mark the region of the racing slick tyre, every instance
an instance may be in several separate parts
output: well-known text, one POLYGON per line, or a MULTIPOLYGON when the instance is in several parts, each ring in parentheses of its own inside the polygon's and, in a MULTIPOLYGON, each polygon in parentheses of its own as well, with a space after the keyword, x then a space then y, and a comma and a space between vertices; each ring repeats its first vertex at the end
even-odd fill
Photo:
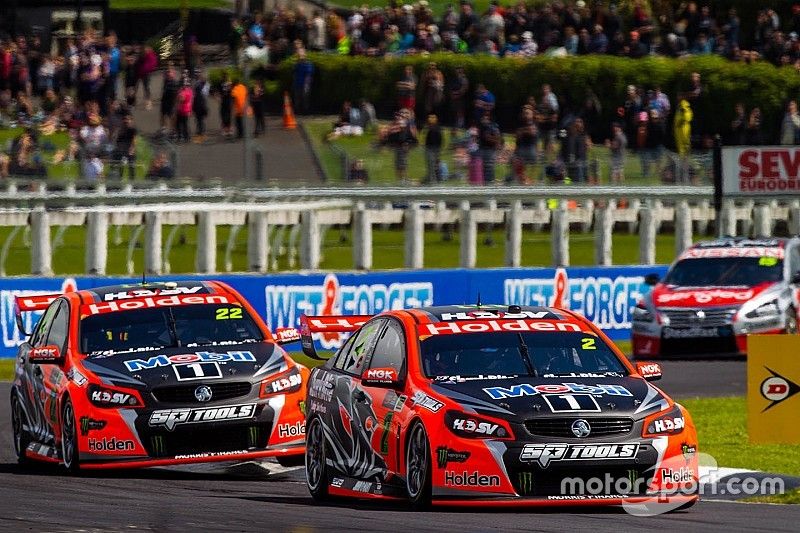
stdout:
POLYGON ((314 418, 307 429, 306 438, 305 465, 306 481, 309 492, 314 500, 321 502, 328 499, 328 474, 326 460, 326 456, 324 432, 322 424, 318 418, 314 418))
POLYGON ((71 474, 77 474, 80 468, 76 420, 74 410, 70 399, 66 398, 62 409, 61 438, 62 459, 65 467, 71 474))
POLYGON ((31 461, 27 457, 25 452, 30 442, 30 438, 24 428, 26 420, 24 412, 16 391, 12 391, 11 398, 11 412, 13 436, 14 448, 19 466, 29 466, 31 461))
POLYGON ((417 423, 410 431, 408 441, 406 455, 406 486, 411 507, 415 510, 424 510, 430 507, 432 491, 431 470, 431 458, 430 447, 425 428, 421 423, 417 423))

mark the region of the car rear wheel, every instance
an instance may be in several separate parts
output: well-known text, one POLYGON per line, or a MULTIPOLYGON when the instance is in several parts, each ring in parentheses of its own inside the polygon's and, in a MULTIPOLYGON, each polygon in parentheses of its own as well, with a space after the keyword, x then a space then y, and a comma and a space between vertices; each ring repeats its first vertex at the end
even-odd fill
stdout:
POLYGON ((24 428, 26 420, 25 414, 22 408, 21 402, 15 391, 11 394, 11 410, 13 437, 14 447, 17 458, 17 462, 22 466, 30 465, 30 460, 26 456, 25 452, 30 442, 30 438, 24 428))
POLYGON ((406 458, 406 485, 411 507, 416 510, 423 510, 429 508, 431 501, 431 461, 430 446, 425 429, 421 423, 417 423, 410 431, 408 440, 406 458))
POLYGON ((80 470, 78 446, 77 433, 74 410, 70 399, 66 398, 62 411, 61 436, 62 459, 65 467, 71 473, 75 474, 80 470))
POLYGON ((309 492, 314 500, 319 501, 325 501, 328 497, 328 474, 327 470, 324 433, 321 421, 317 418, 314 418, 307 429, 306 440, 305 462, 306 480, 309 492))

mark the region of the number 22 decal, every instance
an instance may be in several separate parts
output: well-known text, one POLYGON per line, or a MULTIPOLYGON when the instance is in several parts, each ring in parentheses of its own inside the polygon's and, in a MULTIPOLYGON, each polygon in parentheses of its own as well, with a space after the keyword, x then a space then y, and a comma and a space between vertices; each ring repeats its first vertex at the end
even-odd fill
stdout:
POLYGON ((243 314, 241 307, 234 307, 232 308, 220 308, 216 310, 216 320, 241 319, 243 314))

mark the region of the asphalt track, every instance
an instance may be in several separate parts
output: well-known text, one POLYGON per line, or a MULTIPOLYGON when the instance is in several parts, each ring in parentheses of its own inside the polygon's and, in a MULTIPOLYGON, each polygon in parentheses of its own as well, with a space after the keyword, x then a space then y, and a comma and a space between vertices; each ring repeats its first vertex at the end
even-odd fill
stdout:
MULTIPOLYGON (((0 385, 0 531, 267 531, 319 532, 342 531, 463 531, 641 531, 652 530, 691 531, 725 531, 760 530, 796 532, 800 517, 800 506, 780 506, 704 501, 689 510, 653 517, 635 517, 618 510, 541 511, 439 510, 426 513, 411 513, 402 504, 344 503, 325 506, 315 505, 308 495, 300 470, 286 470, 273 463, 205 466, 176 469, 154 469, 73 477, 66 475, 60 468, 44 467, 31 471, 20 471, 13 458, 8 407, 9 383, 0 385)), ((744 390, 744 362, 670 362, 665 365, 664 389, 678 397, 741 394, 744 390)))

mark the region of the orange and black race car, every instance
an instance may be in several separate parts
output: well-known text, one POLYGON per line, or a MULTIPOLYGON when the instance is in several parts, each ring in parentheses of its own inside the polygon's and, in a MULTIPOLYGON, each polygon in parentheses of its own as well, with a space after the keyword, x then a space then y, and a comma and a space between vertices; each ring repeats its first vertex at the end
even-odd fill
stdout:
MULTIPOLYGON (((188 281, 115 286, 51 295, 17 297, 17 325, 23 330, 22 312, 45 310, 26 342, 20 346, 10 398, 15 449, 21 464, 34 460, 65 464, 68 469, 123 468, 248 459, 274 456, 283 463, 302 461, 305 428, 303 410, 308 369, 294 362, 282 349, 246 300, 229 286, 218 282, 188 281)), ((291 333, 277 332, 283 340, 292 341, 291 333)))
POLYGON ((488 305, 440 307, 391 311, 375 316, 301 316, 300 331, 304 352, 315 358, 314 333, 353 332, 338 352, 322 366, 312 370, 307 393, 306 475, 309 492, 318 501, 330 496, 409 499, 417 509, 432 504, 497 506, 599 504, 661 505, 664 511, 692 505, 698 498, 697 436, 689 413, 650 382, 662 376, 659 364, 639 363, 634 367, 595 325, 573 312, 551 308, 488 305))

